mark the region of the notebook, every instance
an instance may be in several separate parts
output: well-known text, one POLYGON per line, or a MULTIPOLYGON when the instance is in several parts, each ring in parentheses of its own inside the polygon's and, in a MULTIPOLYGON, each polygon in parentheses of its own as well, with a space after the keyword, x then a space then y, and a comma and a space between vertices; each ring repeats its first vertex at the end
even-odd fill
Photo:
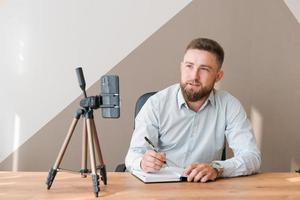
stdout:
POLYGON ((186 181, 187 177, 183 175, 184 170, 183 168, 173 167, 164 167, 160 170, 161 171, 148 173, 143 171, 133 170, 132 173, 135 176, 145 183, 166 182, 171 182, 186 181))

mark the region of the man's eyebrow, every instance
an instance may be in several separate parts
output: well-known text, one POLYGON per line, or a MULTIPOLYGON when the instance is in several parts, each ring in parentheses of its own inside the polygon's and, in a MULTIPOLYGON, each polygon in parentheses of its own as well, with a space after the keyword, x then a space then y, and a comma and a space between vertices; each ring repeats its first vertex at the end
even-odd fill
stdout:
MULTIPOLYGON (((203 65, 199 65, 199 67, 212 69, 212 67, 211 66, 202 64, 203 65)), ((183 63, 187 64, 196 65, 194 63, 189 61, 186 61, 183 63)))
POLYGON ((203 67, 212 69, 212 67, 208 65, 200 65, 200 67, 203 67))
POLYGON ((187 61, 183 62, 186 64, 190 64, 194 65, 194 63, 192 62, 187 61))

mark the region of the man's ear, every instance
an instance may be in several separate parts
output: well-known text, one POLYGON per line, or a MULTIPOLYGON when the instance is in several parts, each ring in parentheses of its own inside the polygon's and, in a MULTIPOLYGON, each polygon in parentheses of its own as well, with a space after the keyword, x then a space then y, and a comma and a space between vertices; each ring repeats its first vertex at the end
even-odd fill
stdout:
POLYGON ((220 81, 223 77, 224 75, 224 74, 223 70, 220 69, 217 73, 216 82, 220 81))

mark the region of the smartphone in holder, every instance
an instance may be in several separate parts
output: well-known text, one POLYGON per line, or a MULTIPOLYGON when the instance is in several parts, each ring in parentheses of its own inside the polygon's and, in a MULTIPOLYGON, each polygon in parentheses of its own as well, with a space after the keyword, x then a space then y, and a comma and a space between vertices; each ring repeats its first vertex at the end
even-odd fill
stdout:
POLYGON ((115 75, 104 75, 106 76, 102 76, 100 80, 101 88, 102 105, 100 106, 102 111, 102 117, 105 118, 119 118, 120 116, 120 107, 119 88, 119 77, 115 75))

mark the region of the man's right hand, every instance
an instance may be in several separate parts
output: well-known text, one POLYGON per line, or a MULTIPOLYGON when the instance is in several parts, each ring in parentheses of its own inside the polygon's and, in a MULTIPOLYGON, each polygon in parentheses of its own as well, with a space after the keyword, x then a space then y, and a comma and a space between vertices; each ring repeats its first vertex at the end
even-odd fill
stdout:
POLYGON ((159 153, 152 150, 148 150, 143 156, 142 160, 141 161, 141 169, 146 172, 155 172, 160 170, 164 164, 165 160, 166 162, 166 157, 164 153, 159 153))

